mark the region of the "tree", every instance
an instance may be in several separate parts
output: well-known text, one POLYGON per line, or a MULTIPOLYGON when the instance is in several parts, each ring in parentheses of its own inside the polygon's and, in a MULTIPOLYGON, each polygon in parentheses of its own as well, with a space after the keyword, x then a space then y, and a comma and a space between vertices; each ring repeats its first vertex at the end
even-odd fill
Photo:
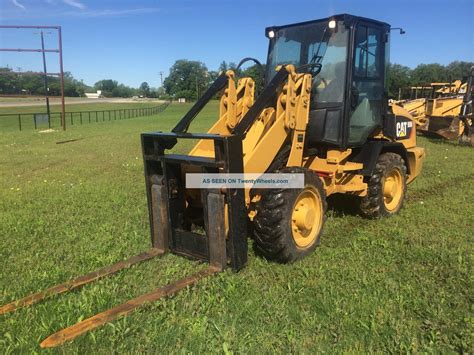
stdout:
POLYGON ((163 85, 167 94, 176 98, 197 99, 209 85, 209 77, 207 69, 205 65, 198 61, 191 61, 183 59, 181 60, 177 60, 170 69, 170 75, 164 80, 163 85))
POLYGON ((139 93, 145 97, 149 97, 150 95, 150 87, 148 83, 146 82, 142 82, 139 88, 139 93))
POLYGON ((227 61, 222 61, 219 66, 218 71, 219 72, 226 72, 229 68, 226 62, 227 61))
POLYGON ((120 84, 112 90, 112 96, 115 97, 130 97, 136 95, 136 89, 131 88, 123 84, 120 84))
POLYGON ((101 90, 103 95, 106 96, 113 96, 113 92, 118 86, 118 82, 114 80, 110 79, 104 79, 99 81, 94 84, 94 88, 97 90, 101 90))
POLYGON ((474 62, 454 61, 449 64, 446 68, 450 82, 452 81, 459 80, 465 81, 465 79, 469 73, 472 66, 474 66, 474 62))
POLYGON ((437 82, 449 82, 449 76, 447 72, 445 67, 437 63, 431 64, 419 64, 412 72, 412 78, 414 83, 419 84, 437 82))
POLYGON ((259 91, 263 88, 264 84, 264 77, 266 65, 262 63, 262 67, 256 64, 255 64, 242 71, 242 76, 246 77, 250 77, 254 80, 255 84, 256 90, 259 91))
POLYGON ((4 95, 7 94, 19 94, 21 89, 19 84, 20 84, 19 80, 13 72, 12 74, 12 69, 7 67, 2 67, 4 68, 0 68, 0 70, 2 73, 0 76, 0 94, 4 95))
POLYGON ((387 75, 386 73, 387 82, 388 94, 390 98, 398 99, 399 89, 404 90, 411 86, 411 70, 409 67, 403 66, 399 64, 391 64, 388 66, 387 75))

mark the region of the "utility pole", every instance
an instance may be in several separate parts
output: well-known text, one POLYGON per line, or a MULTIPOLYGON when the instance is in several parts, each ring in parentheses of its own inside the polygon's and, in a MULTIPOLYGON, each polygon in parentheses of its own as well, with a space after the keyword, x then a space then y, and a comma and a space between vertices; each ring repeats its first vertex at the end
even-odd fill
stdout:
POLYGON ((160 76, 161 86, 163 86, 163 72, 161 71, 159 72, 160 76))
POLYGON ((64 90, 64 76, 63 61, 62 40, 62 33, 61 26, 57 26, 58 34, 58 39, 59 53, 60 75, 61 95, 62 111, 61 118, 61 122, 64 132, 66 129, 65 105, 64 90))
POLYGON ((44 77, 44 81, 45 93, 47 110, 48 120, 48 127, 51 128, 50 104, 49 101, 49 93, 48 80, 46 62, 45 52, 44 39, 44 35, 43 31, 40 32, 41 40, 42 55, 43 61, 44 77))
POLYGON ((199 91, 198 82, 198 78, 196 75, 196 98, 198 101, 199 97, 199 91))
POLYGON ((21 72, 22 68, 21 67, 17 67, 18 77, 20 85, 19 89, 19 93, 20 95, 23 94, 23 82, 21 72))

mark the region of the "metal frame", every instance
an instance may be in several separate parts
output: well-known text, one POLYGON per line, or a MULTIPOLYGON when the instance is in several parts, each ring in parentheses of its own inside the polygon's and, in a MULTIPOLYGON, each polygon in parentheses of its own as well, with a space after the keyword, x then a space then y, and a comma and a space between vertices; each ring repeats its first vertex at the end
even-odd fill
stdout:
POLYGON ((186 230, 183 224, 186 203, 184 194, 185 182, 182 178, 182 165, 190 165, 197 166, 204 172, 243 173, 243 160, 234 157, 242 157, 242 138, 238 135, 225 136, 208 134, 170 133, 155 132, 142 134, 142 143, 152 246, 164 252, 169 252, 195 259, 207 261, 213 266, 225 268, 228 261, 234 271, 240 270, 247 263, 247 233, 245 199, 243 189, 211 190, 200 190, 203 207, 204 222, 206 231, 205 235, 186 230), (215 158, 197 157, 187 155, 171 154, 165 154, 165 149, 171 149, 176 143, 178 139, 203 139, 214 140, 215 158), (225 238, 226 220, 228 221, 228 239, 225 238), (223 213, 227 204, 227 218, 223 213))
MULTIPOLYGON (((0 76, 2 74, 39 75, 49 76, 47 75, 59 76, 60 80, 62 113, 61 118, 61 125, 65 131, 66 129, 65 109, 64 86, 64 75, 63 62, 62 39, 62 33, 61 26, 33 26, 11 25, 0 25, 0 29, 49 29, 56 30, 58 34, 58 49, 44 49, 44 43, 41 49, 21 48, 0 48, 0 52, 38 52, 43 54, 44 72, 29 72, 25 73, 12 71, 7 73, 0 72, 0 76), (58 53, 59 58, 60 73, 50 73, 46 72, 46 62, 44 57, 45 53, 58 53)), ((46 98, 48 102, 48 95, 46 91, 46 98)))

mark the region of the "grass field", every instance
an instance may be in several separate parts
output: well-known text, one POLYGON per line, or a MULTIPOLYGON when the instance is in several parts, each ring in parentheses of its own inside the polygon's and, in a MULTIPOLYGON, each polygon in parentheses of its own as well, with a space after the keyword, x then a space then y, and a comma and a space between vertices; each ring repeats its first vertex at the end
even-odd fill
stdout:
MULTIPOLYGON (((109 324, 53 351, 63 353, 157 352, 164 353, 210 352, 214 353, 327 352, 473 352, 473 252, 474 148, 421 138, 418 143, 427 149, 427 157, 422 175, 410 186, 405 207, 398 216, 381 220, 367 220, 345 208, 330 209, 321 246, 310 257, 291 265, 277 265, 250 254, 248 267, 238 273, 228 271, 203 281, 170 299, 160 301, 115 322, 109 324)), ((148 131, 169 130, 189 105, 172 105, 161 115, 73 127, 69 130, 42 134, 32 131, 0 133, 0 300, 2 304, 146 250, 150 244, 139 133, 148 131), (55 142, 79 139, 66 145, 55 142)), ((0 353, 39 352, 38 343, 53 332, 206 266, 172 255, 144 263, 70 293, 8 315, 0 316, 0 353)), ((213 119, 217 106, 213 104, 193 127, 193 131, 204 131, 213 119)))

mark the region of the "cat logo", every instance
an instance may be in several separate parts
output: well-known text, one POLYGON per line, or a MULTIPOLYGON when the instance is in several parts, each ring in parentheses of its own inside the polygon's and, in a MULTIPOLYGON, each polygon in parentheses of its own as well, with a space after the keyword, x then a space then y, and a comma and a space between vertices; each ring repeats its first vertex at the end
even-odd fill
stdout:
POLYGON ((414 123, 410 120, 404 119, 398 119, 396 123, 396 138, 399 139, 405 139, 409 138, 412 130, 413 124, 414 123))

